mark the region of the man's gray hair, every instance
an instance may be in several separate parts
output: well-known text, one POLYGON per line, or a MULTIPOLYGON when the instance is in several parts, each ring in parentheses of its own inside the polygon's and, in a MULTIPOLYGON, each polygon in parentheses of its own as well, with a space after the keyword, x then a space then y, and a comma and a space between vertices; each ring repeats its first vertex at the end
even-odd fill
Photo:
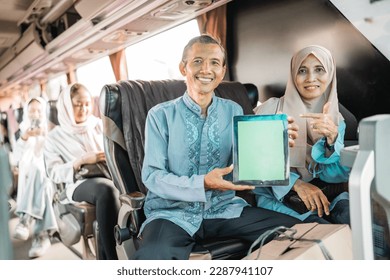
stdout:
POLYGON ((189 49, 191 49, 192 46, 197 43, 204 44, 215 44, 219 46, 223 54, 223 66, 225 66, 226 60, 226 52, 224 48, 218 39, 215 38, 210 35, 206 34, 202 34, 202 35, 192 38, 187 44, 184 48, 182 56, 182 61, 185 65, 187 62, 187 57, 189 49))

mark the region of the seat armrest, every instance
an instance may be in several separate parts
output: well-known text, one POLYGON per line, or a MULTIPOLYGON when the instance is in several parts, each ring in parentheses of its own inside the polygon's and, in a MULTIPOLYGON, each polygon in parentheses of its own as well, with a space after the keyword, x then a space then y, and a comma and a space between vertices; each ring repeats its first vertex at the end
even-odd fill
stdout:
POLYGON ((145 194, 144 194, 140 192, 131 192, 133 193, 121 195, 120 198, 121 203, 124 204, 128 205, 132 211, 135 211, 141 209, 145 200, 145 194))
POLYGON ((122 194, 119 198, 122 204, 119 212, 118 219, 118 223, 114 228, 116 243, 120 245, 127 240, 138 235, 141 223, 145 220, 144 216, 140 217, 143 213, 142 208, 145 198, 145 194, 138 192, 133 192, 129 194, 122 194), (128 222, 130 219, 130 225, 128 222))

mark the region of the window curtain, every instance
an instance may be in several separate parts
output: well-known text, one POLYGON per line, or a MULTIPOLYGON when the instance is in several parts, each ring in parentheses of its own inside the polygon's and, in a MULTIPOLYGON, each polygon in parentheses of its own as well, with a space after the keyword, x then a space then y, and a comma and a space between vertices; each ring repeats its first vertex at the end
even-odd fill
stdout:
MULTIPOLYGON (((221 44, 225 48, 226 52, 228 51, 226 42, 227 32, 227 22, 226 18, 227 14, 226 4, 219 7, 197 17, 198 24, 200 33, 202 34, 206 33, 220 40, 221 44)), ((230 76, 227 58, 226 56, 226 69, 225 80, 230 80, 230 76)))
POLYGON ((116 80, 116 81, 123 80, 127 80, 128 78, 127 65, 125 51, 124 49, 112 54, 109 56, 111 64, 116 80))
POLYGON ((45 98, 43 99, 48 100, 47 91, 47 80, 41 80, 40 83, 40 88, 41 92, 40 93, 40 97, 45 98))
POLYGON ((66 73, 67 79, 67 84, 70 85, 76 82, 77 82, 76 71, 74 67, 74 66, 69 64, 68 67, 68 72, 66 73))

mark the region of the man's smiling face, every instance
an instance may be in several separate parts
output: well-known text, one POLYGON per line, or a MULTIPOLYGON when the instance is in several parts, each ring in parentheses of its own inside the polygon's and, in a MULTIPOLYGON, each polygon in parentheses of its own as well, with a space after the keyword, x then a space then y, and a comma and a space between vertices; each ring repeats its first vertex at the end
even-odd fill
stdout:
POLYGON ((190 96, 197 103, 205 98, 210 98, 211 102, 211 94, 215 88, 219 85, 225 75, 226 67, 224 64, 224 54, 218 44, 207 44, 195 43, 187 53, 186 62, 180 62, 180 70, 182 75, 186 77, 187 89, 190 96))

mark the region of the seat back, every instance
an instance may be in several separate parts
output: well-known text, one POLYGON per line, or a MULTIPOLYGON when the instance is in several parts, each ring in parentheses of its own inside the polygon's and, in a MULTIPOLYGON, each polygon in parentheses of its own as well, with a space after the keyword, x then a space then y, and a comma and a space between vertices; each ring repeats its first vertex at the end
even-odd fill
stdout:
MULTIPOLYGON (((141 171, 144 155, 144 132, 147 113, 154 106, 160 103, 182 96, 187 89, 183 80, 138 81, 122 81, 118 83, 104 86, 100 96, 100 109, 103 122, 104 132, 104 140, 107 162, 113 176, 113 180, 121 193, 131 193, 135 191, 140 191, 146 194, 146 188, 143 184, 141 178, 141 171)), ((253 108, 244 85, 238 82, 222 82, 215 91, 216 96, 233 100, 242 106, 245 114, 253 114, 253 108)), ((253 98, 257 100, 254 93, 252 93, 253 98)))
POLYGON ((47 103, 46 109, 47 119, 51 122, 56 125, 59 125, 58 116, 57 104, 57 100, 48 100, 47 103))
POLYGON ((254 108, 257 106, 259 94, 258 96, 258 90, 257 86, 251 83, 246 83, 244 84, 243 84, 246 89, 248 98, 249 98, 250 103, 252 108, 254 108))
POLYGON ((49 126, 49 130, 54 127, 54 126, 59 125, 58 117, 57 104, 57 100, 50 100, 48 101, 47 102, 46 113, 48 122, 50 127, 49 126))
POLYGON ((345 107, 340 103, 339 104, 339 111, 344 118, 346 124, 346 128, 344 138, 344 142, 345 146, 357 145, 358 143, 358 122, 355 116, 345 107))
POLYGON ((15 118, 15 119, 19 125, 23 120, 23 118, 24 108, 22 107, 18 107, 20 108, 17 108, 13 110, 15 118))

